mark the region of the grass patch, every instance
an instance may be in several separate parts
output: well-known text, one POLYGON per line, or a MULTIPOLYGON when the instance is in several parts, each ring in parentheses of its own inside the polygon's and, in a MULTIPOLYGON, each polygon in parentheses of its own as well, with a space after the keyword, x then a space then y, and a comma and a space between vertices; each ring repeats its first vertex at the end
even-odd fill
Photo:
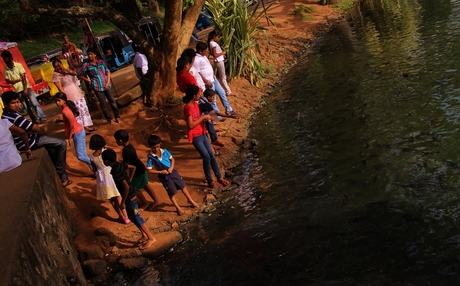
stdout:
POLYGON ((307 14, 310 13, 314 11, 314 7, 306 6, 302 4, 298 5, 294 5, 292 16, 293 14, 295 17, 299 17, 303 19, 304 20, 311 20, 312 18, 313 17, 307 14))
POLYGON ((333 5, 334 8, 338 8, 344 10, 348 10, 355 6, 354 5, 355 0, 342 0, 342 2, 333 5))
MULTIPOLYGON (((53 35, 49 38, 44 38, 32 40, 25 40, 17 42, 20 50, 22 53, 24 58, 26 59, 45 52, 55 49, 60 48, 63 42, 63 35, 67 34, 73 43, 75 43, 80 48, 80 44, 83 40, 83 34, 82 30, 78 28, 72 31, 65 31, 61 33, 57 33, 53 35)), ((90 25, 93 31, 94 35, 96 35, 113 30, 118 28, 109 22, 93 21, 90 25)))

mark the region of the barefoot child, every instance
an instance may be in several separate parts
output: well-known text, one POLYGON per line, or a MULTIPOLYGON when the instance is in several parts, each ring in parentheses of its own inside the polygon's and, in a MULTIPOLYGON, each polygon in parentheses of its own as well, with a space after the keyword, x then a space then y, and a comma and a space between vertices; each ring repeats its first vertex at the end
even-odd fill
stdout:
POLYGON ((116 142, 119 146, 123 146, 122 157, 123 155, 123 162, 128 169, 130 165, 135 167, 134 174, 132 178, 132 186, 138 196, 145 202, 146 201, 140 190, 144 188, 153 200, 155 204, 148 206, 146 210, 152 211, 156 207, 160 205, 160 201, 158 197, 151 186, 149 185, 148 178, 145 166, 142 161, 138 157, 136 151, 132 144, 129 143, 129 133, 125 130, 122 129, 115 132, 114 137, 116 142))
POLYGON ((90 139, 89 148, 95 152, 91 155, 90 154, 90 159, 96 172, 97 186, 96 184, 97 199, 103 201, 108 199, 119 216, 119 220, 123 223, 127 224, 131 223, 127 216, 126 210, 120 208, 121 203, 122 199, 113 179, 112 175, 110 174, 111 168, 104 165, 101 155, 105 149, 106 143, 105 139, 101 136, 95 133, 90 139))
POLYGON ((161 137, 152 134, 148 139, 148 145, 152 151, 148 156, 147 165, 147 173, 158 174, 158 176, 160 181, 166 190, 171 201, 174 205, 179 216, 185 213, 178 204, 176 199, 177 189, 182 190, 188 201, 190 203, 197 209, 198 205, 192 198, 187 190, 185 182, 174 167, 175 163, 174 159, 168 150, 160 148, 161 142, 161 137))
POLYGON ((142 238, 145 242, 141 247, 141 249, 146 249, 152 246, 152 244, 156 242, 156 240, 151 233, 149 229, 140 215, 137 203, 136 194, 134 190, 131 186, 128 176, 126 172, 127 169, 125 165, 116 161, 116 155, 115 151, 111 149, 108 149, 102 152, 102 157, 104 164, 112 168, 111 174, 116 185, 118 189, 122 195, 122 200, 120 207, 122 210, 126 208, 126 211, 129 219, 138 227, 142 234, 142 238))

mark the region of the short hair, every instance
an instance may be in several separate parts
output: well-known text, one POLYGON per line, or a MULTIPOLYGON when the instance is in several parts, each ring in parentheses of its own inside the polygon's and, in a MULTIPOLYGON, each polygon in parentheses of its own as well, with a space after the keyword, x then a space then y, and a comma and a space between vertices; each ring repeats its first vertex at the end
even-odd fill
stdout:
POLYGON ((2 58, 13 58, 13 57, 10 51, 6 50, 2 52, 1 55, 2 58))
POLYGON ((148 145, 149 147, 154 146, 160 143, 161 143, 161 138, 158 136, 153 134, 148 137, 148 145))
POLYGON ((203 92, 203 96, 207 98, 216 94, 216 92, 212 89, 208 88, 203 92))
POLYGON ((2 94, 1 98, 5 106, 8 106, 12 100, 20 99, 19 98, 19 94, 12 91, 7 91, 2 94))
POLYGON ((101 155, 103 160, 109 162, 107 163, 111 164, 115 162, 116 162, 116 154, 114 150, 112 149, 107 149, 103 151, 101 155))
POLYGON ((98 134, 95 134, 91 136, 89 144, 89 148, 92 150, 97 150, 101 149, 106 145, 106 141, 105 140, 102 136, 98 134))
POLYGON ((119 130, 114 133, 114 138, 123 142, 124 143, 128 142, 129 138, 129 134, 126 130, 122 129, 119 130))
POLYGON ((186 65, 189 63, 189 59, 185 58, 186 57, 182 57, 177 60, 176 72, 179 73, 179 72, 184 70, 186 65))
POLYGON ((206 43, 202 42, 198 42, 196 45, 196 51, 199 52, 206 50, 208 47, 208 45, 206 43))
POLYGON ((188 48, 186 49, 182 52, 181 57, 187 57, 194 58, 196 56, 196 52, 195 50, 191 48, 188 48))
POLYGON ((92 54, 98 55, 98 50, 95 48, 90 48, 87 50, 87 54, 90 53, 94 53, 92 54))

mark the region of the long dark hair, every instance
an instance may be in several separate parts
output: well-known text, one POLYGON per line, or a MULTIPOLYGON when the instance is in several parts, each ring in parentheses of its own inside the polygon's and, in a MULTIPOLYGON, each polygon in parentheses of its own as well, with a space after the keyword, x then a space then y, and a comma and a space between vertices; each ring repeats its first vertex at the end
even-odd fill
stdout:
POLYGON ((188 103, 193 99, 196 94, 198 94, 199 90, 198 86, 190 85, 192 86, 188 86, 185 92, 185 96, 182 98, 183 102, 184 103, 188 103))
POLYGON ((214 37, 222 35, 221 34, 219 30, 214 30, 212 31, 208 34, 208 39, 207 41, 208 47, 210 46, 209 44, 214 37))
POLYGON ((54 97, 65 101, 66 104, 70 109, 74 115, 75 117, 79 116, 79 112, 76 107, 75 103, 72 101, 68 100, 66 94, 62 92, 57 92, 54 96, 54 97))

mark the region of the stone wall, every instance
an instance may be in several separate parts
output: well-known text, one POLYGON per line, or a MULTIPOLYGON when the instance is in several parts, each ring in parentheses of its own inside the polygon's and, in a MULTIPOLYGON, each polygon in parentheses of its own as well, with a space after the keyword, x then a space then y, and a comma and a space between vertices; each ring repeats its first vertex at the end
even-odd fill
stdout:
POLYGON ((42 149, 33 152, 40 158, 33 160, 25 160, 21 166, 13 170, 0 175, 0 258, 0 285, 87 285, 72 242, 73 230, 69 218, 64 188, 62 188, 52 163, 46 151, 42 149))

